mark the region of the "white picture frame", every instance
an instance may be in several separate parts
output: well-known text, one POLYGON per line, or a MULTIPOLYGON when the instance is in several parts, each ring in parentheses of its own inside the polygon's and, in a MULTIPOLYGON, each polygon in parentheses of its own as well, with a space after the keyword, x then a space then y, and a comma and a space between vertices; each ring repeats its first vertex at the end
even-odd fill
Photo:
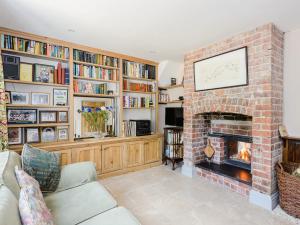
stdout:
POLYGON ((50 95, 49 93, 37 92, 32 92, 31 95, 31 104, 34 105, 50 105, 50 95))
POLYGON ((56 106, 67 106, 68 104, 68 89, 53 89, 53 105, 56 106))
POLYGON ((243 47, 238 49, 237 49, 214 56, 194 62, 194 77, 195 91, 201 91, 217 89, 222 88, 227 88, 248 85, 248 78, 247 47, 243 47))

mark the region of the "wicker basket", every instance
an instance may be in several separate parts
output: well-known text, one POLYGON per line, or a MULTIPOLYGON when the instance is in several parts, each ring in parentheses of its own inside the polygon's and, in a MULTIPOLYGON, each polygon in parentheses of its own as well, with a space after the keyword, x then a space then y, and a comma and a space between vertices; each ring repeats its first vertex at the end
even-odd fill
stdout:
POLYGON ((286 163, 278 163, 276 166, 277 178, 278 182, 279 194, 280 205, 282 209, 283 209, 289 214, 297 218, 300 218, 300 178, 297 177, 293 175, 291 175, 296 169, 300 167, 300 163, 295 163, 290 162, 286 163))

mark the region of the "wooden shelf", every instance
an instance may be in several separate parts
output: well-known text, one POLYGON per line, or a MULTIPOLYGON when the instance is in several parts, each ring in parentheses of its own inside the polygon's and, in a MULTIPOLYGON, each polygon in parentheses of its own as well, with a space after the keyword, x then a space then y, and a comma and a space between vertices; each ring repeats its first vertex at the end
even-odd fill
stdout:
POLYGON ((103 79, 91 78, 83 77, 73 76, 74 79, 83 80, 95 81, 102 82, 117 83, 119 83, 119 81, 113 80, 107 80, 103 79))
POLYGON ((159 86, 158 89, 161 90, 166 90, 170 89, 183 87, 183 84, 178 84, 176 85, 163 86, 159 86))
POLYGON ((70 107, 68 106, 61 106, 45 105, 40 105, 24 104, 6 104, 6 107, 13 108, 44 108, 59 109, 67 109, 70 107))
POLYGON ((15 50, 2 48, 1 51, 8 53, 13 54, 21 55, 35 58, 38 58, 57 61, 67 62, 70 60, 68 59, 64 59, 56 57, 48 56, 46 55, 34 54, 26 52, 15 50))
POLYGON ((156 92, 150 92, 138 91, 124 90, 122 91, 125 92, 130 93, 134 93, 147 94, 156 94, 156 92))
POLYGON ((123 109, 146 109, 153 110, 156 108, 154 107, 147 107, 149 108, 145 107, 123 107, 123 109))
POLYGON ((90 66, 100 67, 106 69, 110 69, 119 70, 119 68, 117 67, 113 67, 104 65, 91 63, 79 61, 73 60, 73 63, 85 65, 90 66))
POLYGON ((156 82, 156 80, 154 79, 140 78, 134 77, 130 77, 123 75, 123 79, 137 80, 151 82, 156 82))
POLYGON ((51 86, 60 87, 65 87, 69 88, 71 86, 69 85, 65 84, 67 85, 60 84, 50 83, 36 82, 16 80, 5 79, 5 81, 4 79, 5 83, 16 83, 20 84, 35 85, 51 86))
POLYGON ((43 124, 10 124, 6 125, 10 128, 27 127, 47 127, 56 126, 54 127, 59 126, 69 126, 69 123, 45 123, 43 124))
POLYGON ((118 97, 118 95, 111 95, 101 94, 97 94, 81 93, 75 93, 72 95, 80 97, 95 97, 102 98, 100 97, 105 98, 111 98, 118 97))
POLYGON ((172 100, 174 101, 163 102, 159 102, 159 104, 167 104, 178 103, 182 103, 185 101, 183 100, 172 100))

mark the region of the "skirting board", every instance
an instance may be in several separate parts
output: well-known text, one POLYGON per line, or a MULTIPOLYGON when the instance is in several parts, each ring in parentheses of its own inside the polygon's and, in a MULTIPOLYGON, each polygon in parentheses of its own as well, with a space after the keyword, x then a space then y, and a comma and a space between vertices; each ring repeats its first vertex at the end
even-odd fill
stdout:
POLYGON ((271 211, 278 205, 278 192, 276 192, 271 195, 264 194, 254 190, 251 190, 249 196, 249 202, 271 211))

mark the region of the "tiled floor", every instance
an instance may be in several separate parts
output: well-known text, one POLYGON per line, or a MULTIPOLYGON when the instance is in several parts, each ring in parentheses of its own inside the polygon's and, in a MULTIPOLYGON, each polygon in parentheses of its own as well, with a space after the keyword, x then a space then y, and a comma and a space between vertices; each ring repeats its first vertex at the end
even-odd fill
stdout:
POLYGON ((143 225, 228 225, 286 225, 295 224, 288 221, 284 218, 278 216, 273 213, 250 204, 247 199, 239 195, 207 181, 199 177, 191 178, 186 177, 180 174, 180 168, 173 172, 169 167, 161 166, 153 168, 106 179, 101 181, 115 197, 120 205, 125 207, 132 211, 134 215, 138 218, 143 225))

